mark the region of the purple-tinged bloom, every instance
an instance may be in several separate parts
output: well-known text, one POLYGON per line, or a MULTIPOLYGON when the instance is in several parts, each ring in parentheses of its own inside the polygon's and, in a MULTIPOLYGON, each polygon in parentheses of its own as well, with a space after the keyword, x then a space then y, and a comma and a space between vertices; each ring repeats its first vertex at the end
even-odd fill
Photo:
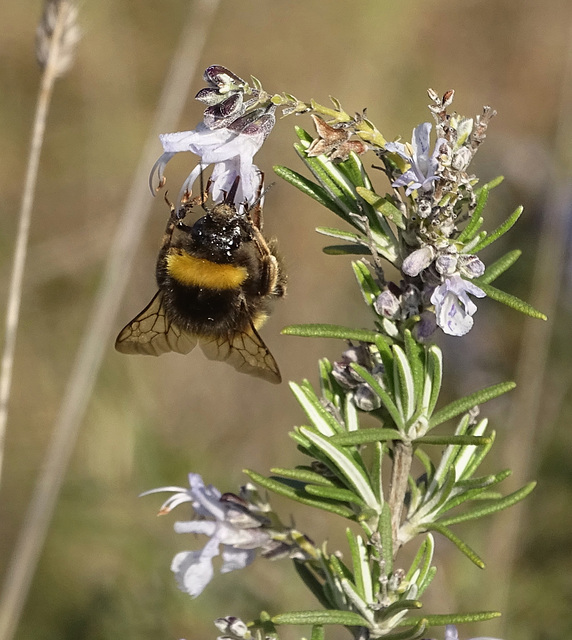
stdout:
MULTIPOLYGON (((454 625, 447 625, 445 631, 445 640, 459 640, 458 632, 454 625)), ((488 637, 477 637, 470 640, 499 640, 499 639, 488 637)))
POLYGON ((438 157, 441 145, 447 141, 441 137, 437 140, 433 153, 429 155, 431 123, 422 123, 413 130, 412 140, 411 144, 405 144, 398 142, 389 142, 384 146, 387 151, 396 153, 411 165, 391 186, 396 187, 406 187, 406 196, 416 189, 426 192, 433 190, 433 183, 440 178, 438 157))
POLYGON ((426 310, 421 313, 419 321, 414 325, 412 333, 417 341, 423 342, 430 338, 437 328, 436 318, 434 313, 426 310))
POLYGON ((215 626, 224 634, 220 636, 216 640, 249 640, 252 638, 252 634, 245 623, 240 618, 233 616, 228 616, 223 618, 219 618, 214 621, 215 626))
POLYGON ((433 261, 435 257, 435 249, 430 245, 426 245, 414 251, 403 260, 402 267, 402 272, 407 275, 414 277, 429 266, 433 261))
POLYGON ((153 167, 150 176, 150 186, 153 193, 153 180, 156 174, 159 180, 159 187, 163 186, 165 180, 164 175, 165 166, 175 154, 190 151, 200 157, 200 162, 191 172, 183 184, 179 198, 183 198, 190 193, 193 185, 203 169, 210 164, 214 165, 211 177, 210 195, 214 202, 221 202, 232 186, 237 176, 240 177, 234 205, 254 203, 257 197, 261 179, 261 173, 257 166, 253 164, 253 157, 260 148, 274 125, 274 113, 266 112, 253 123, 248 115, 238 119, 229 127, 210 129, 203 121, 192 131, 178 132, 159 135, 164 151, 153 167))
POLYGON ((473 326, 473 316, 478 308, 470 298, 468 294, 481 298, 486 296, 485 292, 473 283, 465 280, 458 275, 454 275, 435 289, 431 297, 431 301, 435 306, 435 312, 438 326, 447 334, 457 336, 465 335, 473 326))
POLYGON ((476 255, 468 254, 460 254, 458 257, 459 270, 461 274, 470 279, 482 276, 485 271, 485 265, 476 255))
POLYGON ((223 562, 220 572, 224 573, 245 567, 253 561, 258 548, 265 547, 271 542, 269 532, 263 528, 264 519, 250 512, 247 505, 243 506, 238 498, 234 496, 235 500, 230 498, 231 494, 222 495, 218 489, 211 485, 206 486, 199 474, 190 473, 189 478, 190 489, 178 487, 165 487, 147 492, 145 495, 161 491, 170 491, 174 493, 161 507, 159 514, 168 513, 176 506, 185 502, 191 502, 196 518, 186 522, 176 522, 174 528, 177 533, 190 533, 207 535, 210 539, 200 551, 187 551, 179 553, 173 559, 171 568, 175 575, 179 588, 194 597, 199 596, 213 576, 212 559, 220 554, 221 545, 223 562))

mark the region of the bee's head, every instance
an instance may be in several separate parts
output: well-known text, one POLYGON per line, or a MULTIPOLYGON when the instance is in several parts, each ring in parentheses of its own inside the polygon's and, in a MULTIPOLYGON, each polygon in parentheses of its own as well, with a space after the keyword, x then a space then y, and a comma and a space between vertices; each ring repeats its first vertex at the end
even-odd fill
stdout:
POLYGON ((240 247, 243 241, 242 221, 243 217, 238 214, 235 208, 224 204, 219 204, 209 211, 192 226, 190 233, 196 248, 216 261, 223 262, 231 262, 234 251, 240 247))

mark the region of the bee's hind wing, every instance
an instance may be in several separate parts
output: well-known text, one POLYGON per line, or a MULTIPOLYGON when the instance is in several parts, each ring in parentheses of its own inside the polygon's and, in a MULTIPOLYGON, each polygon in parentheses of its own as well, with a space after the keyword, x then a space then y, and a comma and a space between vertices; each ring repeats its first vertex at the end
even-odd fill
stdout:
POLYGON ((183 330, 171 323, 166 315, 162 300, 162 293, 158 291, 146 308, 124 327, 117 337, 115 344, 116 350, 122 353, 159 356, 164 353, 173 351, 182 354, 187 354, 196 346, 198 339, 193 335, 183 330))
POLYGON ((238 332, 228 338, 222 337, 201 337, 199 344, 207 358, 211 360, 224 361, 234 367, 237 371, 262 378, 269 382, 277 384, 281 382, 281 375, 277 364, 274 358, 254 327, 250 331, 238 332))

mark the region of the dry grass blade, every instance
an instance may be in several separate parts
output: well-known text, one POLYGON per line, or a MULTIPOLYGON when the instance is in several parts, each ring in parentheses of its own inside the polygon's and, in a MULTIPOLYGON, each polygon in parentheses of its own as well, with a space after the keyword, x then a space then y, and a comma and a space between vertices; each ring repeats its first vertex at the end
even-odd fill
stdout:
POLYGON ((155 118, 130 190, 125 207, 109 251, 103 280, 69 379, 49 447, 6 576, 0 604, 0 640, 10 640, 14 635, 43 544, 61 486, 103 355, 110 341, 112 326, 130 274, 132 259, 142 233, 152 202, 147 189, 148 172, 157 155, 157 134, 172 128, 180 117, 196 72, 197 65, 220 0, 200 0, 192 4, 186 21, 182 28, 178 48, 172 61, 155 118))
POLYGON ((42 50, 37 58, 43 71, 36 109, 22 201, 7 304, 4 348, 0 370, 0 477, 2 472, 4 444, 17 331, 19 321, 22 286, 27 250, 31 217, 35 194, 40 156, 43 142, 47 116, 53 90, 55 79, 71 66, 76 45, 79 38, 79 29, 77 25, 77 10, 67 2, 58 2, 50 1, 46 5, 37 33, 37 48, 42 50))

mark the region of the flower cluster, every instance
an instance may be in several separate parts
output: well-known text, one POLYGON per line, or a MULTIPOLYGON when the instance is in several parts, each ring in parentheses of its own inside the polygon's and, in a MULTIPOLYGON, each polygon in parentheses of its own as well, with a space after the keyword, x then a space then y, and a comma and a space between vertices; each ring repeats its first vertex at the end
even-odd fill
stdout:
MULTIPOLYGON (((384 159, 385 168, 395 192, 396 203, 406 212, 407 222, 403 235, 401 270, 406 280, 406 286, 416 286, 425 296, 425 306, 429 303, 434 306, 437 324, 447 335, 462 336, 471 329, 476 306, 469 296, 484 297, 486 293, 470 280, 484 276, 485 266, 471 251, 477 243, 463 237, 459 224, 466 221, 475 210, 477 203, 474 187, 477 181, 474 176, 467 174, 469 164, 484 137, 488 122, 496 113, 487 107, 475 120, 447 113, 455 92, 449 91, 441 98, 433 91, 429 91, 432 102, 430 109, 436 120, 436 141, 431 153, 430 137, 432 126, 428 121, 414 128, 411 143, 389 142, 376 152, 384 159), (398 188, 404 188, 407 201, 402 201, 398 188)), ((418 312, 423 313, 424 309, 421 304, 418 312)))
POLYGON ((471 244, 460 241, 459 220, 463 220, 463 205, 474 208, 476 204, 473 185, 476 177, 467 175, 466 170, 484 135, 488 121, 495 113, 485 108, 485 116, 477 119, 477 128, 472 119, 447 114, 447 108, 452 102, 454 92, 449 92, 440 100, 434 92, 429 92, 435 104, 430 107, 437 120, 437 139, 431 153, 430 137, 432 126, 429 122, 421 124, 414 129, 411 143, 389 142, 380 153, 391 154, 386 165, 394 190, 403 187, 408 198, 408 227, 404 236, 405 255, 401 264, 401 271, 410 282, 430 293, 429 302, 434 305, 437 325, 447 334, 461 337, 471 329, 476 306, 469 296, 484 297, 486 292, 468 280, 484 275, 485 266, 477 256, 471 253, 471 244), (405 169, 401 172, 398 164, 390 163, 392 153, 405 162, 405 169))
POLYGON ((156 175, 159 189, 165 184, 164 170, 166 165, 176 153, 189 151, 200 157, 199 163, 191 172, 183 184, 179 196, 180 201, 188 201, 197 178, 208 165, 214 164, 207 189, 214 203, 222 202, 238 177, 239 181, 234 202, 236 206, 247 204, 252 205, 256 200, 261 182, 261 172, 253 162, 254 157, 275 124, 275 107, 267 98, 266 94, 258 89, 251 89, 247 83, 229 70, 219 65, 212 65, 205 70, 204 77, 209 86, 200 90, 195 98, 207 105, 201 122, 194 130, 159 135, 164 151, 153 167, 149 178, 151 191, 155 191, 153 184, 156 175))
POLYGON ((190 533, 206 535, 210 539, 200 551, 182 551, 174 557, 171 568, 175 575, 179 588, 196 598, 212 579, 214 573, 212 560, 222 552, 221 574, 243 568, 252 563, 259 549, 262 556, 271 559, 282 557, 305 557, 305 552, 291 539, 291 530, 282 526, 267 503, 263 501, 252 485, 242 487, 240 494, 222 493, 212 485, 206 486, 199 474, 189 473, 189 489, 178 487, 163 487, 146 492, 142 495, 167 491, 173 494, 164 502, 159 511, 160 516, 166 514, 180 504, 190 502, 195 516, 192 520, 175 522, 174 528, 177 533, 190 533))
POLYGON ((181 589, 196 598, 214 576, 213 559, 222 555, 221 573, 247 567, 258 554, 268 559, 293 558, 299 576, 325 610, 289 612, 272 616, 264 612, 247 624, 233 614, 216 620, 220 640, 264 640, 277 637, 279 624, 312 625, 312 638, 322 639, 327 624, 345 625, 356 638, 422 638, 430 626, 446 625, 445 640, 459 640, 455 624, 495 618, 498 612, 452 613, 415 615, 437 570, 433 563, 436 534, 446 537, 477 567, 485 567, 479 555, 452 530, 460 522, 490 515, 522 500, 534 489, 533 481, 506 496, 495 490, 510 472, 479 475, 479 468, 495 439, 486 419, 477 418, 482 404, 511 390, 515 384, 506 382, 487 387, 443 406, 439 399, 443 376, 443 353, 428 341, 437 328, 452 336, 464 336, 473 326, 476 298, 491 297, 533 317, 545 317, 529 305, 490 285, 521 255, 514 250, 487 268, 477 254, 511 228, 521 214, 521 207, 489 235, 481 229, 487 196, 498 180, 479 187, 467 168, 485 136, 493 111, 487 107, 475 120, 447 112, 454 94, 429 92, 435 125, 435 143, 431 142, 432 123, 426 122, 414 128, 411 142, 387 142, 364 112, 349 116, 333 98, 334 108, 303 102, 288 94, 269 96, 254 77, 252 86, 222 66, 210 66, 204 76, 208 85, 195 96, 206 106, 202 122, 192 131, 161 135, 164 152, 150 174, 163 186, 165 165, 178 152, 191 151, 201 158, 181 188, 181 200, 186 202, 196 179, 207 164, 214 164, 206 189, 216 203, 227 197, 233 185, 239 185, 234 204, 254 204, 261 179, 253 158, 275 123, 275 108, 281 107, 285 115, 311 113, 317 134, 316 138, 298 126, 296 150, 316 182, 286 167, 275 167, 276 173, 343 219, 352 229, 322 228, 319 232, 344 242, 326 249, 327 253, 359 255, 352 265, 363 298, 373 315, 373 329, 358 329, 326 324, 287 326, 283 334, 344 339, 348 345, 337 362, 321 359, 319 391, 307 381, 290 385, 307 419, 290 434, 307 461, 291 469, 273 468, 271 477, 247 469, 250 480, 270 492, 351 521, 346 533, 350 553, 332 552, 282 522, 250 483, 237 495, 206 486, 199 474, 189 474, 190 488, 168 487, 155 490, 172 492, 159 513, 167 513, 180 504, 191 502, 193 519, 175 523, 176 532, 207 535, 208 541, 202 549, 177 553, 171 566, 181 589), (378 195, 360 157, 373 149, 392 188, 391 194, 378 195), (408 571, 398 564, 399 550, 414 540, 422 540, 408 571), (456 426, 448 433, 429 433, 455 418, 456 426), (400 273, 397 282, 386 277, 385 261, 400 273), (363 411, 377 426, 359 424, 363 411), (434 444, 443 447, 440 456, 427 453, 434 444))

